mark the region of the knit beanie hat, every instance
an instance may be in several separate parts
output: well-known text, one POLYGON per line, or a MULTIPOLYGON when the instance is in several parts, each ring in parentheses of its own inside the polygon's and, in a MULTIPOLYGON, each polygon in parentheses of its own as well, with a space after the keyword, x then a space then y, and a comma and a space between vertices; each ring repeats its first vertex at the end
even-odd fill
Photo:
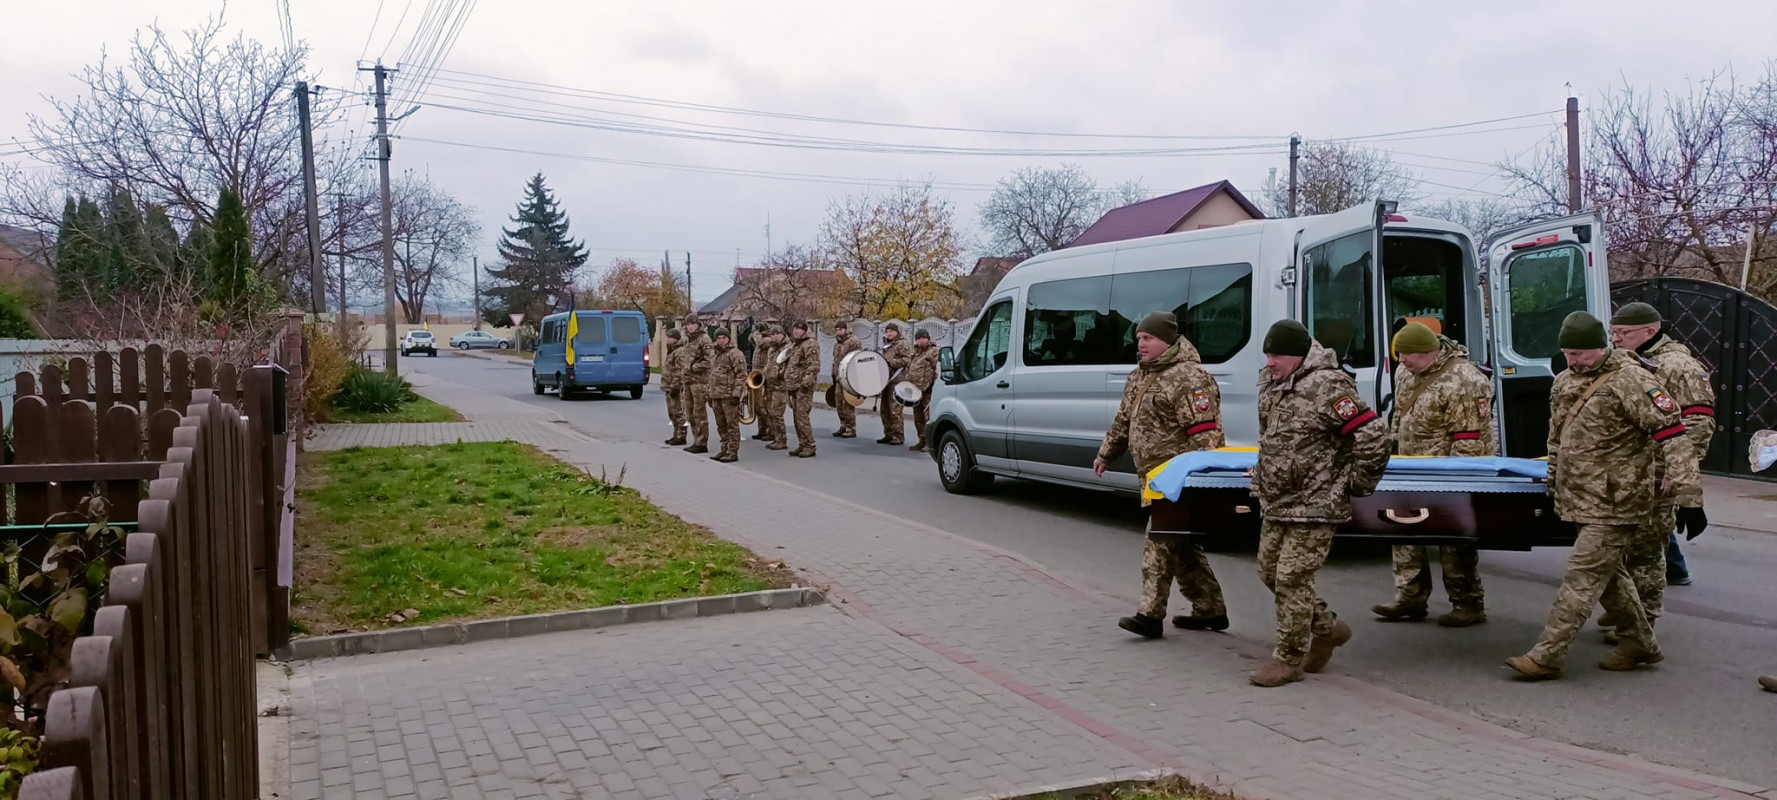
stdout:
POLYGON ((1308 355, 1312 340, 1306 328, 1298 321, 1285 319, 1274 323, 1267 332, 1263 344, 1263 350, 1266 354, 1304 357, 1308 355))
POLYGON ((1146 333, 1159 339, 1169 345, 1176 343, 1179 337, 1179 330, 1176 316, 1172 312, 1160 311, 1153 311, 1144 316, 1137 327, 1137 333, 1146 333))
POLYGON ((916 329, 914 337, 917 340, 923 339, 930 340, 931 338, 929 331, 923 328, 916 329))
POLYGON ((1420 354, 1437 352, 1440 348, 1438 337, 1430 328, 1420 322, 1410 322, 1395 335, 1393 342, 1394 352, 1398 354, 1420 354))
POLYGON ((718 326, 713 328, 709 332, 712 340, 718 338, 729 335, 728 329, 724 327, 718 326))
POLYGON ((668 330, 666 333, 667 338, 674 340, 679 340, 682 336, 681 330, 674 328, 668 330))
POLYGON ((808 331, 810 327, 808 321, 804 320, 798 320, 793 323, 791 327, 797 330, 808 331))
POLYGON ((1558 346, 1565 350, 1585 350, 1606 349, 1609 345, 1607 334, 1604 324, 1594 316, 1584 311, 1575 311, 1565 318, 1559 333, 1558 346))
POLYGON ((1654 307, 1647 303, 1636 301, 1622 306, 1610 320, 1610 325, 1634 325, 1657 324, 1662 322, 1660 314, 1654 307))
POLYGON ((897 323, 890 322, 885 325, 885 331, 893 331, 900 334, 900 329, 897 323))

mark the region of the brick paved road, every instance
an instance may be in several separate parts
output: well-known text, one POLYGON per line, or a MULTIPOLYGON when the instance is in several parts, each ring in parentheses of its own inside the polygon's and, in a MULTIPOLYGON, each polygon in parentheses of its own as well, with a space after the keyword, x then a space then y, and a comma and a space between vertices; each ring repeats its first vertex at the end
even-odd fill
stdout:
MULTIPOLYGON (((763 741, 737 741, 725 752, 744 767, 761 763, 792 772, 744 786, 762 797, 956 797, 1032 777, 1031 783, 1160 766, 1231 784, 1256 798, 1513 798, 1772 797, 1777 793, 1636 760, 1535 739, 1333 673, 1274 691, 1250 687, 1242 675, 1263 652, 1225 636, 1192 633, 1144 643, 1106 629, 1107 614, 1126 613, 1123 603, 1076 590, 1013 555, 776 480, 654 445, 590 441, 490 404, 485 417, 577 464, 617 472, 663 507, 765 554, 780 554, 829 591, 834 607, 626 629, 634 646, 608 634, 577 635, 297 665, 296 796, 344 797, 355 776, 353 755, 417 772, 437 759, 436 782, 384 785, 356 796, 405 796, 390 790, 426 790, 421 796, 482 796, 476 781, 503 774, 515 796, 604 796, 611 786, 576 795, 570 768, 557 760, 554 783, 537 774, 504 775, 539 749, 499 738, 566 730, 550 747, 614 748, 593 720, 665 742, 687 721, 710 717, 697 688, 726 670, 758 675, 733 687, 763 707, 775 697, 790 711, 792 743, 760 751, 763 741), (822 781, 819 761, 792 749, 812 738, 800 726, 837 725, 835 706, 866 727, 892 724, 879 715, 891 708, 920 723, 899 743, 880 738, 844 748, 844 795, 822 781), (897 771, 922 749, 964 757, 952 779, 930 786, 897 771), (948 719, 916 720, 932 696, 953 712, 977 697, 981 707, 948 719), (808 659, 809 651, 848 653, 870 677, 852 681, 858 664, 808 659), (470 759, 469 741, 485 739, 508 757, 470 759), (408 702, 405 737, 377 731, 408 702), (894 776, 869 772, 862 751, 898 769, 894 776), (847 694, 849 686, 901 700, 874 703, 847 694), (454 723, 496 719, 464 738, 454 723), (718 655, 724 641, 740 644, 744 657, 718 655), (516 664, 515 677, 491 679, 494 668, 516 664), (1064 762, 1039 755, 1058 751, 1081 756, 1064 762)), ((749 796, 722 771, 690 771, 665 744, 621 765, 636 797, 749 796)), ((390 431, 324 431, 329 446, 348 446, 390 431)), ((415 443, 454 441, 465 430, 410 427, 415 443)), ((435 383, 425 393, 455 406, 463 391, 435 383)))

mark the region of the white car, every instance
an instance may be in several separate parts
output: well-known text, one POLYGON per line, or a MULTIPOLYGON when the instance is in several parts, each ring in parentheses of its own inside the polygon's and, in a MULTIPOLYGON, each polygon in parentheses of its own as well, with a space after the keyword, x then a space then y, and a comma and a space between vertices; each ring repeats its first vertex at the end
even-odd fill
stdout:
POLYGON ((401 343, 400 351, 402 356, 407 356, 417 352, 423 352, 432 357, 436 357, 437 353, 435 336, 428 330, 417 330, 408 332, 401 343))
POLYGON ((479 348, 509 349, 513 346, 510 340, 500 338, 484 331, 475 330, 463 333, 451 338, 449 342, 450 346, 464 350, 479 348))

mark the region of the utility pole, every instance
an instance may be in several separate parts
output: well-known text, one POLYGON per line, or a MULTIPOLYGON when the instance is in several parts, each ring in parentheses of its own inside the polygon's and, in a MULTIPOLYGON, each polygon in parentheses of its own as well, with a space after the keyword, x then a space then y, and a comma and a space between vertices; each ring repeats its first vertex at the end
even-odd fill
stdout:
POLYGON ((338 323, 342 338, 345 334, 347 307, 347 281, 346 271, 347 265, 345 241, 346 226, 345 209, 345 197, 343 193, 336 193, 336 229, 339 252, 339 312, 338 323))
POLYGON ((767 266, 771 263, 773 248, 772 249, 770 215, 768 210, 766 216, 766 221, 764 230, 767 241, 767 249, 765 262, 767 266))
POLYGON ((384 369, 391 374, 398 374, 397 355, 398 341, 395 317, 396 303, 389 164, 391 150, 388 132, 387 95, 387 75, 393 71, 378 63, 372 70, 375 76, 378 153, 380 179, 384 308, 385 343, 384 348, 384 369))
POLYGON ((1579 107, 1577 97, 1569 96, 1566 103, 1567 181, 1568 185, 1570 213, 1578 213, 1582 207, 1581 184, 1579 122, 1579 107))
POLYGON ((307 81, 298 81, 295 90, 299 118, 305 199, 307 219, 307 233, 311 271, 311 309, 319 322, 319 315, 325 311, 325 275, 321 242, 317 184, 309 101, 310 89, 307 81))
POLYGON ((692 296, 692 287, 691 256, 689 251, 686 252, 685 264, 687 284, 687 300, 689 313, 695 313, 696 309, 692 296))
POLYGON ((1297 216, 1298 210, 1298 172, 1299 148, 1302 138, 1297 134, 1292 134, 1290 138, 1289 166, 1288 205, 1288 216, 1293 217, 1297 216))
POLYGON ((472 266, 474 277, 474 299, 473 303, 474 317, 474 330, 481 331, 482 315, 481 297, 479 286, 479 275, 478 256, 472 256, 472 266))

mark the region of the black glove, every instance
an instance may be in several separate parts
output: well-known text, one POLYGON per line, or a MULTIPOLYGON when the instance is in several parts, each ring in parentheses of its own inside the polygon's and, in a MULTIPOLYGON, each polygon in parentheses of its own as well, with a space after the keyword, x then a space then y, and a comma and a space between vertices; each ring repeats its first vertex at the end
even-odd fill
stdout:
POLYGON ((1708 527, 1708 519, 1703 508, 1699 507, 1681 507, 1677 509, 1676 519, 1678 531, 1685 534, 1686 541, 1692 541, 1708 527))
POLYGON ((1354 486, 1347 487, 1347 496, 1358 498, 1370 496, 1374 492, 1373 488, 1366 488, 1354 486))

